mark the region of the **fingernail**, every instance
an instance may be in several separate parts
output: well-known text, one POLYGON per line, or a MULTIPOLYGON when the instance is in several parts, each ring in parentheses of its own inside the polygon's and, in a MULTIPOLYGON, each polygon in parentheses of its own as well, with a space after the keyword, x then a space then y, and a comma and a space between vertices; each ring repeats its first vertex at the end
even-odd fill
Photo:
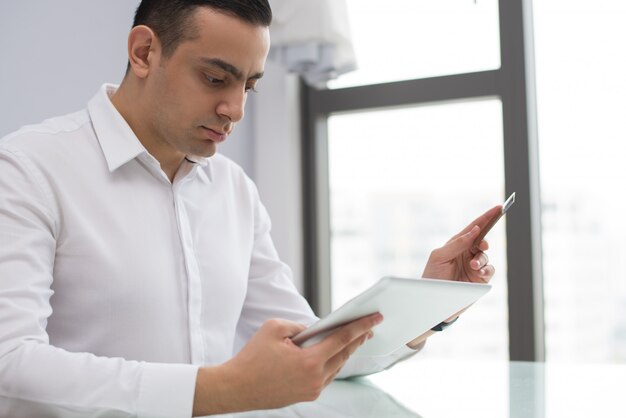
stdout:
POLYGON ((380 324, 383 320, 383 318, 382 314, 379 313, 375 316, 374 321, 375 325, 376 325, 380 324))
POLYGON ((367 340, 371 340, 369 339, 373 338, 374 334, 373 331, 369 331, 367 335, 367 340))
POLYGON ((479 270, 481 271, 479 272, 481 276, 485 276, 486 275, 486 271, 484 268, 479 270))

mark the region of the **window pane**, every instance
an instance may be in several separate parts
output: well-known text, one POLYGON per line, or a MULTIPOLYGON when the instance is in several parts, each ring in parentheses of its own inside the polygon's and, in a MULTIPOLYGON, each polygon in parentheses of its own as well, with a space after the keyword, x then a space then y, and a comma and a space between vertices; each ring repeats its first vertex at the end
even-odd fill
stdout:
POLYGON ((553 0, 549 2, 536 1, 534 6, 542 198, 543 202, 543 249, 546 334, 546 359, 551 360, 605 361, 626 362, 626 218, 626 200, 623 190, 626 179, 626 56, 623 51, 626 37, 626 3, 622 0, 553 0))
MULTIPOLYGON (((501 108, 500 100, 486 100, 332 115, 328 120, 331 245, 331 277, 332 307, 336 308, 385 275, 420 276, 430 252, 440 246, 486 210, 504 199, 504 183, 501 108)), ((491 247, 489 256, 497 271, 493 289, 442 335, 430 340, 425 355, 452 357, 508 357, 505 224, 501 221, 488 236, 491 247)))
POLYGON ((500 67, 498 0, 448 0, 444 1, 420 0, 348 0, 348 10, 354 47, 359 69, 329 83, 330 88, 353 86, 495 69, 500 67))

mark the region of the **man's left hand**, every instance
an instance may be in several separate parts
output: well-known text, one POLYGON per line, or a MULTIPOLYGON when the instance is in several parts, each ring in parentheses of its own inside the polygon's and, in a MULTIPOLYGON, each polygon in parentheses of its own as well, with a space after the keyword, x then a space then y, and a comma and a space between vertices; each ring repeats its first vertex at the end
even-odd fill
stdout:
POLYGON ((433 251, 430 256, 422 276, 426 278, 483 283, 488 283, 495 273, 495 268, 489 264, 489 260, 485 252, 488 248, 488 241, 482 240, 476 247, 474 243, 482 228, 486 226, 492 218, 499 216, 502 206, 498 205, 489 210, 475 220, 459 233, 451 238, 445 245, 433 251))
MULTIPOLYGON (((488 248, 488 241, 482 240, 478 245, 474 244, 482 228, 486 226, 492 218, 499 216, 502 209, 501 204, 489 210, 472 222, 460 232, 454 236, 443 246, 432 251, 422 276, 426 278, 481 283, 488 283, 495 273, 495 267, 489 264, 489 260, 485 252, 488 248)), ((422 345, 428 336, 432 335, 434 331, 429 331, 406 344, 412 348, 417 348, 422 345)), ((446 320, 446 322, 450 322, 464 312, 466 308, 446 320)))

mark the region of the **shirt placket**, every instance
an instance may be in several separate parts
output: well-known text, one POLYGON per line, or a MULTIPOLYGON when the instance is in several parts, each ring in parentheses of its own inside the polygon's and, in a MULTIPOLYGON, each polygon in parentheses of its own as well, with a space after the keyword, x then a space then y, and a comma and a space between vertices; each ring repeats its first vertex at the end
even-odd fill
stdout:
POLYGON ((183 192, 185 185, 193 174, 189 173, 183 178, 175 180, 172 187, 176 216, 188 283, 188 310, 191 360, 192 364, 203 364, 205 361, 205 350, 201 324, 202 308, 202 286, 197 258, 194 246, 192 231, 189 218, 184 201, 183 192))

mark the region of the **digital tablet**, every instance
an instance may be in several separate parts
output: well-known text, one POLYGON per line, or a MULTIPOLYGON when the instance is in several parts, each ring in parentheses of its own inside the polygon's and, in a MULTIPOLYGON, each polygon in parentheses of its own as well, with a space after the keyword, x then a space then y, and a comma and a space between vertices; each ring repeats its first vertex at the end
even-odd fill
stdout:
POLYGON ((291 339, 300 347, 308 347, 318 342, 335 329, 356 319, 378 312, 384 316, 384 321, 373 329, 374 336, 359 347, 353 355, 360 356, 382 356, 390 353, 476 301, 490 290, 491 284, 471 283, 442 280, 414 278, 384 277, 375 284, 291 339))

